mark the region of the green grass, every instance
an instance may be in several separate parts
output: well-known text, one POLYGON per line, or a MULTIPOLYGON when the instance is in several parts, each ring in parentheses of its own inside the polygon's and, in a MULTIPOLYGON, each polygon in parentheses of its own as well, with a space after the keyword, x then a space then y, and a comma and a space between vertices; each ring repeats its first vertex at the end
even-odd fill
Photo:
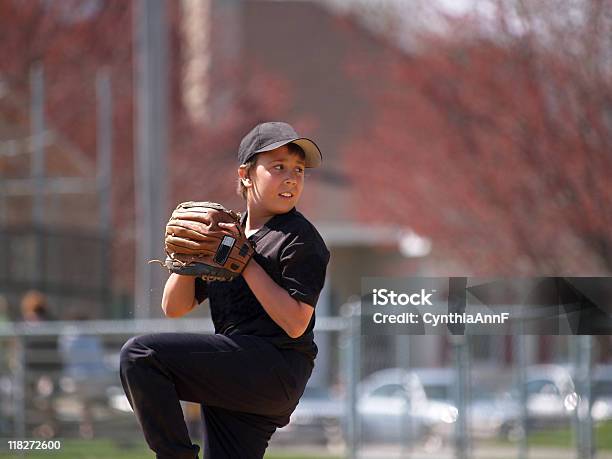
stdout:
POLYGON ((284 454, 277 454, 269 453, 271 454, 266 454, 265 459, 341 459, 341 456, 317 455, 292 454, 282 453, 284 454))
MULTIPOLYGON (((560 429, 535 431, 528 436, 528 445, 531 447, 548 447, 568 449, 574 449, 576 440, 574 432, 569 428, 562 428, 560 429)), ((612 450, 612 421, 608 421, 596 425, 594 431, 596 446, 597 450, 612 450)), ((516 443, 505 440, 493 440, 491 441, 484 441, 485 444, 510 446, 516 443)))
POLYGON ((560 429, 556 430, 545 430, 533 433, 528 436, 528 445, 531 447, 555 447, 568 449, 574 447, 574 442, 573 433, 568 429, 560 429))
MULTIPOLYGON (((120 446, 111 440, 93 440, 89 441, 81 440, 63 440, 59 451, 28 451, 20 455, 17 451, 7 452, 7 444, 0 445, 0 459, 4 459, 20 457, 36 459, 51 458, 60 459, 150 459, 154 458, 154 454, 146 445, 142 444, 131 446, 120 446)), ((282 453, 267 453, 265 459, 340 459, 340 456, 318 455, 313 455, 282 453)))
POLYGON ((604 450, 612 450, 612 420, 602 424, 597 428, 596 433, 596 442, 597 448, 604 450))
MULTIPOLYGON (((575 444, 574 433, 569 429, 560 429, 556 430, 544 431, 534 433, 529 436, 528 443, 531 446, 542 446, 566 448, 572 448, 575 444)), ((612 421, 608 421, 595 426, 595 436, 596 446, 598 450, 612 450, 612 421)))
MULTIPOLYGON (((111 440, 62 440, 61 451, 28 451, 21 455, 17 452, 7 452, 7 443, 0 445, 0 459, 20 457, 36 459, 50 458, 61 459, 151 459, 155 456, 144 443, 136 443, 122 446, 111 440)), ((573 434, 570 429, 547 430, 530 434, 528 441, 530 447, 549 447, 571 449, 575 447, 573 434)), ((612 450, 612 421, 596 425, 595 432, 596 446, 599 451, 612 450)), ((340 459, 340 456, 326 455, 310 455, 303 453, 270 452, 264 458, 269 459, 340 459)), ((504 441, 497 441, 493 444, 508 446, 512 444, 504 441)))

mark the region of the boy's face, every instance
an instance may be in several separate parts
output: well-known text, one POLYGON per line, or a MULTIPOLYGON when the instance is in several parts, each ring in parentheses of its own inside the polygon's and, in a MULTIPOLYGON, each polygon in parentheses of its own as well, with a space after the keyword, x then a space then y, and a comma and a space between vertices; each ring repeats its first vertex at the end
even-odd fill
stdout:
POLYGON ((286 145, 273 150, 258 154, 256 163, 251 169, 246 186, 249 191, 247 197, 249 204, 259 207, 262 211, 274 214, 282 214, 288 212, 297 204, 303 189, 304 179, 305 161, 298 155, 290 152, 286 145))

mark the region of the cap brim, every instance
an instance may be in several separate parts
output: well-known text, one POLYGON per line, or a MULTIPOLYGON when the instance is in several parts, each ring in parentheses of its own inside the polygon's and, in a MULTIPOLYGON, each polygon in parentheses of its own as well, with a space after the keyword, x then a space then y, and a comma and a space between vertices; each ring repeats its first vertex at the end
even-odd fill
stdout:
POLYGON ((276 142, 254 151, 254 153, 259 153, 273 150, 287 144, 292 143, 296 144, 301 147, 305 154, 305 164, 307 168, 315 168, 320 166, 322 162, 322 153, 316 144, 311 140, 307 138, 296 138, 276 142))

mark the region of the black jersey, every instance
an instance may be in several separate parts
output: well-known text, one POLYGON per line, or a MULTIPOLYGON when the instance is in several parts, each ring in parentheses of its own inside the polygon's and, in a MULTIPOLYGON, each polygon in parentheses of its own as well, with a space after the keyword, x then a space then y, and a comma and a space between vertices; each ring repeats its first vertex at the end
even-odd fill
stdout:
MULTIPOLYGON (((248 238, 255 244, 254 258, 274 281, 283 288, 295 299, 315 307, 320 293, 323 287, 330 254, 322 238, 313 225, 300 213, 293 209, 285 214, 276 215, 254 234, 248 238)), ((228 335, 239 334, 261 336, 281 349, 295 349, 314 359, 317 353, 313 331, 315 320, 314 312, 305 333, 297 338, 290 338, 284 330, 271 319, 250 289, 243 277, 239 276, 231 282, 205 282, 198 278, 195 285, 195 294, 198 302, 202 302, 207 296, 210 300, 211 314, 216 333, 228 335)))

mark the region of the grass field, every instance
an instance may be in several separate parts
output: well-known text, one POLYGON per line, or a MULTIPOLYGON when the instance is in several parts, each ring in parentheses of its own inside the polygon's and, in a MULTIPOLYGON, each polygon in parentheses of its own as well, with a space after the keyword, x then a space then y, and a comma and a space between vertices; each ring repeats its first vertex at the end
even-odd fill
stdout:
MULTIPOLYGON (((111 440, 101 440, 88 441, 82 440, 63 440, 61 450, 57 451, 28 451, 21 455, 17 452, 7 452, 7 444, 0 445, 0 459, 22 457, 36 459, 50 458, 65 459, 150 459, 155 457, 144 443, 130 446, 121 446, 111 440)), ((531 448, 548 448, 573 449, 575 441, 569 429, 558 429, 560 430, 536 432, 530 435, 528 443, 531 448)), ((612 451, 612 422, 607 422, 596 426, 595 433, 597 451, 612 451)), ((290 453, 272 452, 265 455, 266 459, 341 459, 341 456, 320 454, 290 453)), ((492 446, 497 446, 502 448, 513 447, 512 443, 497 441, 488 444, 492 446)))
MULTIPOLYGON (((560 429, 535 431, 528 436, 528 447, 534 447, 570 449, 575 448, 576 443, 575 434, 568 428, 560 429)), ((594 431, 595 441, 597 450, 602 451, 612 451, 612 420, 596 425, 594 431)), ((483 441, 483 444, 491 446, 512 446, 516 443, 505 440, 493 439, 483 441)))
MULTIPOLYGON (((543 446, 567 448, 572 447, 575 441, 572 432, 568 429, 558 429, 560 430, 538 432, 529 436, 529 446, 543 446)), ((612 421, 608 421, 595 426, 595 439, 597 450, 612 450, 612 421)))
MULTIPOLYGON (((57 451, 30 451, 24 452, 21 456, 17 451, 11 452, 6 452, 7 444, 1 446, 0 459, 4 459, 20 457, 36 459, 51 458, 60 459, 152 459, 155 455, 144 444, 139 446, 125 447, 118 446, 116 443, 110 440, 94 440, 90 441, 74 440, 66 440, 62 442, 61 450, 57 451)), ((340 459, 340 456, 278 453, 271 452, 264 457, 267 459, 340 459)))

